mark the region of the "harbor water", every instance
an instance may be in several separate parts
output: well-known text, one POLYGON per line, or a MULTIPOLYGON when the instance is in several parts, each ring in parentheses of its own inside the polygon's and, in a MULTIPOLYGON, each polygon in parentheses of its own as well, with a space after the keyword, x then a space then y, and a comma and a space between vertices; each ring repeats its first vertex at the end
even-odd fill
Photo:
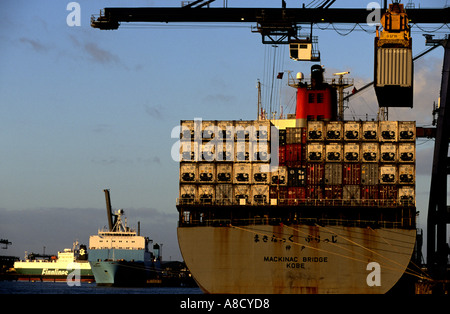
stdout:
POLYGON ((70 286, 65 282, 39 282, 17 281, 0 281, 0 294, 203 294, 199 287, 135 287, 110 287, 98 286, 94 283, 86 283, 82 282, 79 286, 70 286))

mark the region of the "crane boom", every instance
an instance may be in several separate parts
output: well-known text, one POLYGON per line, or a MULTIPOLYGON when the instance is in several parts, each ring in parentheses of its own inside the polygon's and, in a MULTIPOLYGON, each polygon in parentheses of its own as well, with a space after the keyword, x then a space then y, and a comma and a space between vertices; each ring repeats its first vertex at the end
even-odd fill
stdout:
MULTIPOLYGON (((126 7, 121 8, 115 7, 110 8, 105 8, 100 16, 91 18, 91 26, 95 28, 104 29, 117 29, 121 22, 163 22, 167 23, 172 22, 243 22, 273 24, 281 23, 282 24, 293 25, 301 23, 309 24, 314 23, 367 23, 368 16, 371 11, 363 8, 215 8, 165 7, 136 7, 138 8, 126 7)), ((411 23, 424 23, 437 24, 450 23, 450 6, 449 8, 429 9, 408 9, 408 16, 411 23)))

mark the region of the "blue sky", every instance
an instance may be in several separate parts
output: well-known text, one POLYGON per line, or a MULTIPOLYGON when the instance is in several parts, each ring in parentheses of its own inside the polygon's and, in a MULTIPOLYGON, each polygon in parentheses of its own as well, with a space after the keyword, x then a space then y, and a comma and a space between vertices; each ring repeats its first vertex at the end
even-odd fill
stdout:
MULTIPOLYGON (((176 238, 177 212, 175 206, 178 190, 178 164, 170 158, 170 150, 176 140, 171 138, 171 131, 180 121, 200 117, 204 119, 255 119, 257 98, 256 81, 261 78, 264 88, 268 89, 267 70, 273 64, 266 59, 273 54, 274 48, 262 44, 260 35, 251 32, 249 24, 237 24, 232 27, 162 24, 123 24, 117 31, 102 31, 89 27, 90 16, 105 7, 124 6, 180 6, 180 1, 142 1, 80 0, 81 27, 69 27, 66 22, 68 1, 6 1, 0 2, 0 144, 0 238, 8 238, 14 245, 0 253, 21 256, 25 250, 41 252, 44 245, 49 253, 69 247, 74 239, 87 244, 89 236, 106 224, 103 188, 110 188, 113 208, 126 208, 131 225, 141 220, 141 231, 157 242, 164 242, 164 258, 181 259, 176 238)), ((334 72, 349 70, 357 88, 373 79, 373 28, 358 25, 350 35, 342 36, 326 25, 320 25, 325 30, 316 30, 323 64, 330 78, 334 72)), ((438 97, 443 50, 439 48, 415 63, 415 108, 391 110, 390 119, 416 120, 418 125, 430 125, 432 104, 438 97)), ((427 200, 433 141, 419 141, 418 146, 418 207, 427 205, 427 200)), ((373 90, 368 90, 352 99, 346 117, 372 115, 378 111, 373 90)), ((279 47, 277 51, 279 57, 278 70, 301 71, 308 75, 311 64, 291 61, 285 48, 279 47)), ((228 7, 278 7, 282 1, 229 1, 228 7)), ((420 30, 416 26, 413 30, 413 55, 426 49, 420 30)), ((370 1, 338 1, 332 7, 365 7, 370 1)), ((283 82, 281 86, 281 103, 288 103, 294 91, 283 82)), ((427 1, 422 7, 443 7, 447 1, 427 1)), ((426 227, 425 206, 421 210, 420 227, 426 227)), ((287 1, 288 7, 295 7, 299 1, 287 1)), ((222 6, 223 1, 219 0, 213 6, 222 6)), ((450 31, 445 25, 440 31, 450 31)), ((437 26, 425 26, 430 30, 437 26)))

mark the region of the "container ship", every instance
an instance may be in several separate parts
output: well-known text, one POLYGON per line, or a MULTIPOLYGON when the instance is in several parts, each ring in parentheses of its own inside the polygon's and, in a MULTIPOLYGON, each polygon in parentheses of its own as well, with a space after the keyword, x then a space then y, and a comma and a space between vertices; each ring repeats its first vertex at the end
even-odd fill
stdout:
POLYGON ((90 236, 89 243, 89 262, 97 285, 102 286, 142 286, 146 284, 150 281, 156 279, 157 273, 161 268, 161 261, 159 245, 153 245, 154 252, 149 251, 149 245, 153 242, 149 238, 140 235, 140 230, 137 231, 127 226, 127 222, 124 214, 124 210, 120 209, 113 215, 110 200, 109 190, 104 190, 107 203, 108 223, 108 227, 98 231, 98 234, 90 236))
MULTIPOLYGON (((323 66, 312 65, 309 80, 299 73, 290 85, 296 88, 296 112, 286 119, 269 119, 258 112, 258 119, 249 121, 182 120, 180 124, 180 172, 177 205, 179 220, 177 231, 181 253, 194 278, 205 293, 288 294, 316 293, 359 294, 387 293, 396 285, 404 274, 417 274, 409 267, 416 241, 415 168, 416 153, 415 149, 416 129, 415 121, 390 121, 384 118, 368 121, 344 121, 342 105, 342 82, 325 79, 323 66)), ((412 107, 412 76, 411 39, 409 35, 408 20, 402 6, 395 2, 382 17, 383 30, 375 38, 375 88, 380 107, 412 107)), ((307 44, 293 46, 295 56, 305 55, 302 50, 307 44)))
POLYGON ((16 261, 14 264, 14 269, 19 280, 38 281, 63 281, 72 280, 71 274, 72 275, 77 279, 84 282, 91 282, 95 280, 89 264, 87 251, 85 245, 80 245, 76 241, 72 249, 67 248, 59 252, 57 256, 49 256, 49 258, 42 258, 38 255, 34 254, 26 254, 24 261, 16 261), (80 276, 78 279, 74 276, 80 276))
POLYGON ((297 80, 297 111, 294 119, 241 121, 215 121, 181 120, 179 197, 176 204, 179 214, 178 239, 183 258, 198 284, 207 293, 384 293, 390 290, 407 270, 414 249, 416 236, 415 177, 415 121, 336 121, 336 102, 333 85, 324 82, 321 66, 313 66, 311 81, 297 80))

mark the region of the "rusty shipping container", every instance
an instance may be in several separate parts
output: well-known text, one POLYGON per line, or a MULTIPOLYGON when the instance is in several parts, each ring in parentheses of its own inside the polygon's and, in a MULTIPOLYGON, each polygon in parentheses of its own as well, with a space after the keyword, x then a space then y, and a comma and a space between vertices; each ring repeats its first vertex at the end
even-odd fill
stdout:
POLYGON ((306 179, 307 185, 319 185, 324 183, 324 164, 317 163, 315 164, 307 164, 306 169, 306 179))
POLYGON ((325 166, 324 183, 328 185, 341 185, 342 183, 342 164, 340 163, 326 163, 325 166))
POLYGON ((359 163, 344 163, 343 166, 343 184, 346 185, 353 185, 360 184, 361 176, 361 164, 359 163))
POLYGON ((217 184, 216 187, 215 195, 216 199, 216 204, 221 205, 231 205, 233 202, 233 185, 231 184, 217 184))
POLYGON ((324 188, 324 198, 328 200, 341 200, 343 196, 343 186, 341 185, 325 185, 324 188))
POLYGON ((375 185, 379 184, 379 165, 376 163, 363 163, 361 166, 361 184, 366 185, 375 185))

